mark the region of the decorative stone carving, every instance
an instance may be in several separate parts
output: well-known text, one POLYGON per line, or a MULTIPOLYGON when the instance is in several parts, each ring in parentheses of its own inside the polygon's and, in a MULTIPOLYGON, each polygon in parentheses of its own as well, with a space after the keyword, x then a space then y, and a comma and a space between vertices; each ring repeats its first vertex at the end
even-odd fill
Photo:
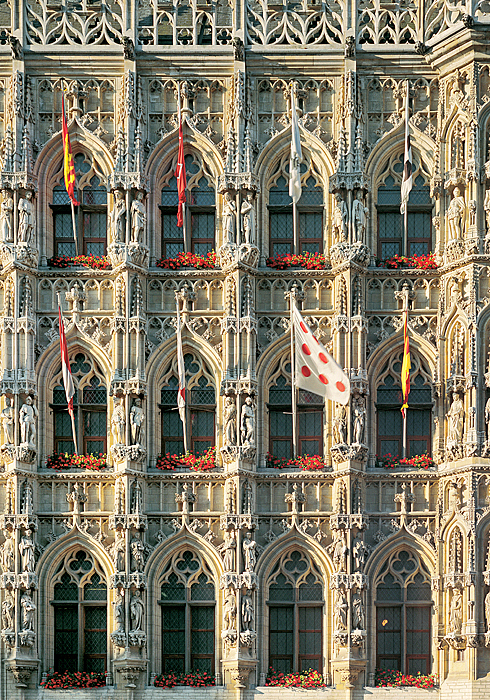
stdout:
POLYGON ((13 675, 15 683, 16 688, 24 689, 28 687, 28 683, 31 676, 35 668, 31 666, 25 666, 14 664, 16 665, 10 665, 7 667, 9 672, 13 675))
POLYGON ((25 403, 21 407, 19 414, 20 433, 21 437, 21 443, 30 447, 31 448, 35 448, 36 433, 36 420, 38 416, 38 409, 34 404, 31 396, 27 396, 25 403))
POLYGON ((254 539, 252 539, 252 532, 247 532, 243 541, 244 565, 245 571, 249 572, 254 571, 256 565, 257 557, 256 549, 257 545, 254 539))
POLYGON ((446 214, 448 227, 448 241, 455 240, 461 240, 464 236, 464 222, 465 208, 466 210, 464 199, 461 195, 461 191, 459 187, 455 187, 452 194, 452 198, 446 214))
POLYGON ((116 190, 114 194, 114 206, 111 213, 110 223, 111 225, 112 239, 113 243, 125 243, 125 219, 126 207, 123 190, 116 190))
POLYGON ((301 489, 300 485, 296 481, 293 485, 293 489, 292 493, 286 493, 284 498, 286 503, 291 503, 292 507, 292 514, 298 514, 300 504, 302 504, 307 500, 301 489))
POLYGON ((235 398, 232 396, 226 396, 223 416, 224 424, 224 442, 225 446, 236 446, 237 436, 237 428, 236 421, 237 415, 235 398))
POLYGON ((32 199, 32 193, 29 189, 25 195, 25 197, 20 198, 18 204, 19 217, 18 220, 18 230, 17 243, 26 243, 28 246, 35 245, 35 228, 36 224, 32 199))
POLYGON ((146 635, 142 630, 145 607, 139 590, 136 589, 130 600, 130 606, 131 628, 128 636, 129 642, 131 646, 143 646, 146 642, 146 635))
POLYGON ((225 192, 224 196, 223 213, 223 238, 224 244, 233 245, 236 243, 235 228, 236 230, 236 206, 229 192, 225 192))
POLYGON ((332 226, 332 233, 333 243, 337 243, 346 242, 348 237, 348 224, 349 216, 347 204, 339 192, 335 194, 336 203, 333 211, 332 226))
POLYGON ((20 598, 21 612, 21 631, 19 634, 19 640, 22 646, 33 647, 35 639, 34 624, 34 614, 36 610, 36 607, 29 593, 26 590, 20 598))
POLYGON ((29 528, 21 539, 19 545, 19 549, 21 557, 22 572, 34 573, 35 563, 34 549, 35 547, 32 537, 32 532, 29 528))
POLYGON ((9 633, 14 632, 15 606, 14 597, 11 591, 6 590, 4 599, 2 603, 2 632, 9 633))
POLYGON ((344 591, 340 589, 335 592, 334 613, 334 628, 335 632, 347 630, 347 622, 348 604, 345 595, 344 591))
POLYGON ((144 428, 145 414, 142 407, 142 399, 136 398, 130 412, 130 424, 132 444, 135 445, 142 445, 144 441, 144 428))
POLYGON ((3 197, 0 206, 0 241, 7 243, 13 243, 14 239, 13 232, 13 214, 14 204, 11 191, 9 190, 3 190, 3 197))
POLYGON ((241 602, 241 609, 242 629, 245 631, 255 631, 254 626, 254 605, 252 595, 252 590, 247 589, 242 593, 241 602))
POLYGON ((126 642, 125 625, 124 598, 124 593, 122 589, 118 589, 115 599, 113 602, 114 612, 115 629, 111 635, 111 639, 116 647, 125 647, 126 642))
POLYGON ((449 614, 449 625, 448 623, 449 634, 455 636, 459 636, 461 633, 463 621, 462 614, 462 594, 459 588, 455 588, 452 593, 449 614))
POLYGON ((114 408, 111 419, 111 425, 112 433, 116 445, 126 445, 126 439, 125 433, 126 429, 126 416, 124 406, 124 397, 120 396, 114 408))
POLYGON ((255 210, 254 205, 254 197, 252 193, 248 193, 242 202, 240 211, 242 219, 242 233, 244 245, 254 246, 256 238, 255 210))
POLYGON ((144 568, 145 561, 144 554, 144 545, 141 539, 141 534, 137 531, 134 536, 130 541, 131 563, 131 571, 142 572, 144 568))
POLYGON ((237 610, 236 597, 235 592, 231 589, 227 589, 224 597, 223 612, 223 630, 236 630, 236 622, 237 610))
POLYGON ((219 551, 223 556, 223 564, 225 572, 230 572, 235 571, 236 567, 235 560, 236 547, 237 545, 233 529, 228 532, 226 530, 224 535, 225 539, 224 543, 219 547, 219 551))
POLYGON ((365 234, 369 212, 368 208, 364 204, 362 191, 358 190, 355 198, 352 204, 352 215, 353 237, 353 243, 359 243, 364 244, 365 234))
POLYGON ((365 616, 363 602, 361 596, 355 596, 352 601, 352 626, 354 630, 366 630, 365 621, 365 616))
POLYGON ((242 406, 241 415, 241 438, 242 446, 247 447, 255 447, 255 406, 252 397, 248 396, 242 406))
POLYGON ((462 455, 462 445, 464 425, 464 404, 458 393, 454 393, 449 412, 446 415, 448 422, 448 435, 446 447, 449 457, 455 459, 462 455))
POLYGON ((1 419, 3 431, 4 441, 3 445, 9 446, 14 444, 14 410, 12 406, 12 402, 11 398, 7 396, 5 399, 5 407, 1 413, 1 419))
POLYGON ((354 444, 358 445, 363 444, 366 415, 365 399, 363 397, 359 397, 355 402, 353 407, 354 411, 353 430, 354 444))
POLYGON ((334 531, 334 541, 329 547, 329 551, 332 551, 332 557, 335 570, 336 573, 340 573, 346 571, 348 549, 346 542, 345 530, 343 528, 334 531))
POLYGON ((337 402, 335 409, 335 413, 333 421, 333 437, 335 445, 342 444, 346 444, 347 438, 347 416, 345 406, 337 402))
POLYGON ((147 218, 145 205, 143 201, 143 192, 137 192, 136 198, 131 202, 131 243, 144 243, 145 241, 146 222, 147 218))

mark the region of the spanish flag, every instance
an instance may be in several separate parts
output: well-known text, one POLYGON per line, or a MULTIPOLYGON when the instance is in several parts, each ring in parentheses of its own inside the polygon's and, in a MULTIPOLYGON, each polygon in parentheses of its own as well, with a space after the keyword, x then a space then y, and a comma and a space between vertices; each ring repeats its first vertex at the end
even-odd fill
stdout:
POLYGON ((408 396, 410 392, 410 370, 411 368, 410 351, 408 329, 408 310, 405 311, 404 326, 404 352, 401 373, 401 381, 403 397, 403 403, 401 410, 404 419, 405 417, 405 411, 408 407, 408 396))
POLYGON ((75 197, 74 188, 76 177, 75 172, 74 163, 65 114, 64 96, 62 93, 62 135, 64 159, 64 178, 66 190, 73 205, 79 205, 79 203, 75 197))

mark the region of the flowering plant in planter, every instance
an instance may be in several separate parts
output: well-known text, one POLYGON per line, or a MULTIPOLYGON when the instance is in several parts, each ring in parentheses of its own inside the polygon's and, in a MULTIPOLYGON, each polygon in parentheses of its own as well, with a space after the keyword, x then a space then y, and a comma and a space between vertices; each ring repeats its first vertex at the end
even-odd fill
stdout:
POLYGON ((376 456, 376 466, 379 468, 390 469, 394 469, 399 467, 404 468, 426 470, 435 467, 435 462, 427 453, 409 458, 400 458, 398 455, 394 456, 390 453, 380 457, 376 456))
POLYGON ((198 670, 185 674, 184 673, 176 674, 173 672, 166 674, 157 675, 154 680, 154 687, 171 688, 177 685, 182 685, 194 687, 215 686, 215 677, 207 673, 198 670))
POLYGON ((106 685, 105 677, 105 673, 85 672, 72 672, 68 671, 56 672, 49 670, 46 678, 40 684, 43 688, 50 689, 85 688, 102 687, 106 685))
POLYGON ((48 457, 45 467, 56 470, 61 470, 74 468, 86 469, 99 471, 107 467, 107 455, 103 453, 84 455, 71 455, 67 453, 54 453, 48 457))
POLYGON ((216 468, 216 447, 211 447, 202 454, 195 455, 190 452, 180 455, 172 455, 169 453, 158 455, 156 463, 156 468, 162 470, 174 470, 177 468, 183 468, 187 467, 193 471, 205 471, 216 468))
POLYGON ((434 253, 431 253, 423 255, 413 255, 409 257, 403 256, 397 254, 387 259, 377 259, 376 262, 377 267, 384 267, 389 269, 414 268, 425 270, 432 269, 437 269, 438 266, 436 262, 434 253))
POLYGON ((323 457, 319 455, 302 455, 293 459, 281 459, 274 456, 270 453, 267 453, 266 458, 266 467, 275 469, 298 468, 305 471, 311 471, 324 469, 326 466, 323 457))
POLYGON ((276 255, 276 256, 267 258, 266 265, 269 267, 281 270, 293 267, 299 267, 309 269, 325 269, 328 265, 325 255, 320 253, 312 253, 307 252, 299 254, 276 255))
POLYGON ((438 682, 438 676, 435 674, 427 675, 423 675, 419 673, 416 675, 407 675, 398 670, 382 669, 376 669, 375 676, 375 685, 378 687, 386 687, 409 686, 424 689, 430 689, 435 687, 438 682))
POLYGON ((156 266, 167 269, 177 269, 185 267, 191 267, 199 269, 212 269, 216 267, 217 263, 215 250, 212 250, 205 256, 200 255, 189 252, 187 253, 181 252, 174 258, 161 258, 156 262, 156 266))
POLYGON ((60 256, 55 256, 47 260, 48 266, 56 268, 66 268, 72 266, 72 258, 68 256, 62 255, 60 256))
POLYGON ((316 670, 311 669, 297 673, 292 673, 286 674, 275 671, 271 666, 266 679, 266 686, 278 686, 304 688, 312 688, 325 687, 326 685, 322 675, 316 670))
POLYGON ((61 268, 65 268, 79 265, 92 268, 93 269, 107 269, 112 266, 108 257, 104 256, 86 255, 82 255, 71 257, 62 255, 64 256, 55 256, 47 260, 49 267, 61 268))

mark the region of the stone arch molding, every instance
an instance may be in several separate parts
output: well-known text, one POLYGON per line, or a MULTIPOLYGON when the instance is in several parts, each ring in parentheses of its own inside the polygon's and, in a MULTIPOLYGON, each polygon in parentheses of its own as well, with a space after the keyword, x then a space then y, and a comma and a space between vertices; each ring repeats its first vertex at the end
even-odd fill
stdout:
POLYGON ((415 550, 418 555, 428 568, 431 573, 435 572, 436 560, 436 554, 425 540, 417 534, 408 532, 404 527, 397 532, 391 534, 377 546, 367 559, 365 567, 365 573, 369 580, 374 581, 378 576, 381 568, 385 561, 395 551, 404 548, 415 550))
MULTIPOLYGON (((107 385, 109 387, 112 370, 112 363, 108 354, 94 343, 92 340, 73 324, 68 330, 66 334, 69 355, 71 355, 79 349, 82 352, 87 353, 93 356, 105 376, 107 385)), ((57 368, 60 362, 59 347, 57 340, 55 339, 40 357, 37 366, 37 374, 39 385, 45 388, 50 385, 50 383, 57 372, 57 368)))
POLYGON ((277 562, 284 553, 295 548, 306 551, 320 568, 326 580, 329 580, 334 571, 334 567, 330 557, 314 538, 299 532, 295 526, 278 537, 278 538, 265 547, 258 560, 256 569, 259 580, 268 580, 277 562))

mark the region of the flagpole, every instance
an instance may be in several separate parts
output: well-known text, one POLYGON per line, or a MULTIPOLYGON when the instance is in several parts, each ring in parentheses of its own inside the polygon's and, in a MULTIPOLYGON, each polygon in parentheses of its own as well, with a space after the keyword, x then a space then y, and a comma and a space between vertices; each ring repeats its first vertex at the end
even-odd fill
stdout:
POLYGON ((292 291, 289 295, 290 303, 290 341, 291 363, 291 376, 292 398, 292 408, 293 454, 293 458, 296 459, 298 451, 297 428, 297 410, 296 391, 295 368, 295 356, 294 333, 294 323, 293 306, 296 302, 292 291))
MULTIPOLYGON (((403 423, 402 446, 402 458, 406 458, 407 454, 407 416, 408 404, 407 402, 402 414, 403 418, 403 423)), ((408 297, 406 294, 405 299, 405 320, 408 329, 408 297)), ((405 215, 406 218, 406 212, 405 215)))
POLYGON ((182 388, 184 388, 184 404, 183 411, 181 411, 179 406, 179 414, 182 421, 183 428, 184 452, 187 453, 188 451, 187 416, 187 405, 185 387, 181 387, 181 376, 184 377, 183 381, 185 382, 185 367, 182 366, 183 361, 182 352, 181 320, 180 313, 180 301, 179 292, 176 292, 176 302, 177 324, 177 331, 178 335, 177 342, 178 364, 179 376, 179 395, 182 388))
MULTIPOLYGON (((188 250, 186 215, 186 205, 184 201, 181 205, 182 207, 182 223, 184 246, 184 253, 190 252, 188 250)), ((179 132, 179 139, 180 137, 180 133, 182 133, 182 141, 183 139, 183 130, 181 110, 181 99, 180 80, 178 83, 178 110, 179 132)))
POLYGON ((406 206, 405 205, 404 216, 404 226, 403 249, 403 254, 404 256, 408 256, 408 210, 407 212, 408 207, 406 206))
MULTIPOLYGON (((67 409, 69 413, 71 419, 72 435, 74 443, 75 455, 78 456, 78 448, 76 430, 74 419, 74 412, 67 409)), ((63 317, 61 309, 60 295, 57 291, 58 304, 60 311, 60 315, 62 323, 63 321, 63 317)), ((60 327, 60 339, 62 330, 60 327)), ((64 333, 64 327, 63 330, 64 333)), ((66 386, 65 389, 66 392, 66 386)))
POLYGON ((299 254, 300 252, 299 247, 299 243, 297 219, 297 205, 295 200, 293 200, 293 254, 299 254))
MULTIPOLYGON (((72 221, 73 235, 75 247, 75 253, 78 257, 78 246, 75 215, 73 199, 68 192, 70 198, 71 208, 72 221)), ((67 140, 68 138, 68 130, 65 112, 64 93, 66 92, 64 80, 62 78, 62 112, 63 110, 62 118, 63 124, 66 128, 67 140)), ((65 154, 66 145, 64 142, 64 136, 63 139, 64 163, 64 168, 66 168, 66 152, 65 154)), ((67 184, 65 181, 65 185, 67 188, 67 184)))
POLYGON ((75 246, 75 251, 77 257, 79 255, 78 250, 77 234, 76 230, 76 226, 75 213, 73 201, 69 200, 71 201, 71 212, 72 218, 73 234, 75 246))

